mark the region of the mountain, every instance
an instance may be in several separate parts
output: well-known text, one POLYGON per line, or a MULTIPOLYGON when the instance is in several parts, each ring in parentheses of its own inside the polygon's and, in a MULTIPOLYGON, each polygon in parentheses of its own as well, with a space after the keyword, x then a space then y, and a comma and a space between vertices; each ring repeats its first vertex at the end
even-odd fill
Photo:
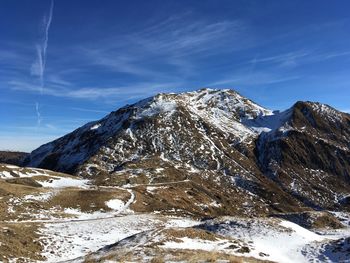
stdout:
POLYGON ((323 104, 308 102, 298 102, 285 112, 276 112, 262 107, 232 90, 221 90, 203 89, 198 91, 176 94, 160 94, 114 111, 102 119, 85 125, 69 134, 36 149, 26 158, 25 165, 78 175, 94 180, 97 185, 133 186, 136 191, 137 202, 132 205, 134 209, 141 212, 164 211, 196 215, 269 214, 279 212, 289 212, 313 209, 347 209, 350 190, 349 167, 350 157, 350 116, 323 104))

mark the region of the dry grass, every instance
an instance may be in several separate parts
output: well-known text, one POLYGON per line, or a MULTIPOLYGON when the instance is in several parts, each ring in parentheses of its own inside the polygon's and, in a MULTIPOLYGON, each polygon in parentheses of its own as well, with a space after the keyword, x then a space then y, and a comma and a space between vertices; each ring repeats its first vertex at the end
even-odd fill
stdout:
POLYGON ((189 181, 185 181, 177 183, 167 182, 153 186, 151 191, 147 191, 147 186, 137 186, 133 188, 136 195, 136 202, 130 207, 137 212, 146 212, 161 211, 162 214, 166 214, 184 216, 193 216, 197 218, 208 217, 213 217, 227 215, 238 215, 242 214, 241 204, 243 199, 238 192, 231 193, 219 190, 216 183, 212 182, 210 177, 207 181, 198 182, 194 179, 189 181))
POLYGON ((181 238, 186 237, 193 239, 197 239, 215 241, 224 237, 218 235, 211 232, 200 229, 190 228, 182 228, 176 229, 170 228, 162 231, 162 233, 166 236, 168 240, 173 240, 175 241, 181 238))
MULTIPOLYGON (((11 203, 10 200, 18 198, 21 198, 26 195, 33 194, 38 194, 42 193, 41 188, 18 184, 13 184, 0 179, 0 221, 10 220, 17 219, 18 215, 17 213, 10 214, 8 211, 10 203, 11 203)), ((18 210, 20 211, 24 211, 25 207, 26 206, 18 206, 18 210)))
POLYGON ((48 201, 47 205, 51 207, 72 208, 80 209, 83 212, 92 212, 101 210, 111 210, 105 205, 108 200, 117 198, 126 202, 130 197, 130 193, 117 189, 110 190, 100 189, 89 190, 85 189, 78 189, 68 188, 62 190, 48 201))
POLYGON ((25 177, 23 178, 16 178, 6 179, 6 182, 13 184, 17 184, 29 186, 36 187, 41 187, 43 186, 32 178, 25 177))
POLYGON ((28 258, 32 261, 37 260, 42 260, 44 259, 40 254, 43 248, 38 240, 39 236, 36 232, 37 232, 39 225, 35 224, 8 224, 0 223, 0 262, 5 262, 11 258, 15 258, 19 259, 15 262, 22 262, 25 260, 19 258, 28 258))

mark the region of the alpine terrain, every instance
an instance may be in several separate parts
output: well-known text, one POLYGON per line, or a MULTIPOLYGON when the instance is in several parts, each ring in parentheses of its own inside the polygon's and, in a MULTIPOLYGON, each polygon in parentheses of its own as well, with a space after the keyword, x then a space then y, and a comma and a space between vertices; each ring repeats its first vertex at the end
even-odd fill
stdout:
POLYGON ((327 105, 315 102, 297 102, 285 111, 274 111, 265 108, 231 90, 203 89, 194 92, 161 94, 118 109, 100 120, 89 123, 56 140, 41 146, 29 154, 22 154, 19 162, 4 162, 0 167, 0 260, 6 262, 19 261, 126 262, 310 262, 350 262, 350 116, 327 105))

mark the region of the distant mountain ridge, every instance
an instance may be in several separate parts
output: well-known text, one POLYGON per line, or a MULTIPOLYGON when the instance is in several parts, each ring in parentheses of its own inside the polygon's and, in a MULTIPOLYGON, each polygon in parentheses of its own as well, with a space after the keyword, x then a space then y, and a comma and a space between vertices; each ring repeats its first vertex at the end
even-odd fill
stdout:
POLYGON ((10 151, 0 151, 0 163, 5 163, 9 164, 18 165, 22 163, 27 156, 29 154, 24 152, 10 151))
MULTIPOLYGON (((101 184, 108 185, 144 184, 162 182, 183 182, 188 186, 194 184, 207 194, 214 203, 205 209, 218 214, 243 213, 250 211, 258 213, 266 213, 282 211, 296 211, 306 209, 347 209, 348 205, 345 201, 350 192, 350 115, 340 112, 325 104, 309 102, 298 102, 285 112, 274 112, 261 106, 231 90, 202 89, 197 91, 178 94, 160 94, 114 111, 99 121, 92 122, 50 143, 43 145, 31 153, 25 161, 25 165, 71 173, 94 179, 101 184)), ((165 201, 167 207, 186 209, 184 203, 165 201)), ((187 191, 182 197, 184 202, 192 202, 195 197, 187 191)), ((178 191, 184 191, 179 187, 178 191)))

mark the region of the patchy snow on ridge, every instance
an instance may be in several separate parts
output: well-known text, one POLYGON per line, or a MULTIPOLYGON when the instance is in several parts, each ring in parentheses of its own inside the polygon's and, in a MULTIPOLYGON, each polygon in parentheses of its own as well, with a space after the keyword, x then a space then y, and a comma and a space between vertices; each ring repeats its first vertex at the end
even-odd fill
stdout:
POLYGON ((190 92, 179 94, 180 97, 187 97, 189 100, 191 105, 198 110, 209 108, 216 108, 224 112, 237 113, 240 118, 255 118, 258 116, 272 115, 272 111, 264 108, 255 103, 250 100, 245 98, 236 92, 232 90, 227 89, 223 90, 215 89, 203 89, 198 91, 190 92))
POLYGON ((231 90, 202 89, 198 91, 179 94, 178 97, 179 101, 185 103, 188 108, 195 117, 196 118, 200 118, 206 120, 226 134, 233 134, 239 141, 243 141, 255 135, 255 132, 240 122, 244 119, 253 119, 259 116, 267 116, 272 114, 272 111, 266 109, 243 97, 236 92, 231 90))
POLYGON ((342 114, 333 108, 328 105, 320 103, 310 102, 308 102, 308 103, 314 111, 320 114, 320 115, 334 123, 340 122, 342 119, 342 114))
POLYGON ((256 132, 259 133, 266 132, 264 133, 270 132, 275 130, 279 130, 281 131, 286 130, 288 126, 288 122, 291 117, 292 111, 293 110, 289 109, 287 110, 282 112, 276 111, 269 115, 261 116, 256 117, 258 118, 252 119, 243 119, 242 122, 243 124, 251 129, 256 132))
POLYGON ((162 113, 171 113, 175 111, 177 107, 177 105, 175 101, 164 98, 162 95, 158 95, 151 100, 145 106, 144 103, 137 104, 135 105, 138 109, 136 115, 136 119, 138 119, 144 117, 151 117, 157 114, 162 113))

